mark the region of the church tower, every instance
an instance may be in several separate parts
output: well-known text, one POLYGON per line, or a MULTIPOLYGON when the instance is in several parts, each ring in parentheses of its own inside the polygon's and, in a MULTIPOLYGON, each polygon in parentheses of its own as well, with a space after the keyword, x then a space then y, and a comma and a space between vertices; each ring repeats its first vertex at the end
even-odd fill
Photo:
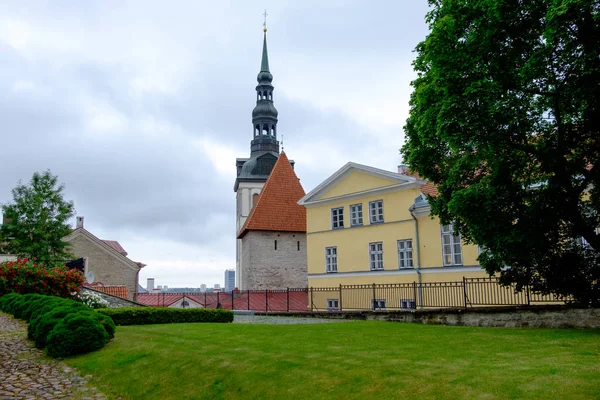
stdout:
MULTIPOLYGON (((256 105, 252 112, 252 139, 250 143, 250 158, 236 158, 237 177, 235 181, 234 190, 236 194, 236 236, 240 231, 254 206, 279 156, 279 142, 277 138, 277 132, 278 112, 274 105, 273 94, 274 88, 272 84, 273 76, 269 69, 266 32, 267 32, 265 21, 261 66, 257 77, 256 96, 256 105)), ((243 282, 242 247, 242 241, 238 239, 236 245, 236 285, 239 289, 245 286, 243 282)), ((293 161, 289 162, 293 165, 293 161)))

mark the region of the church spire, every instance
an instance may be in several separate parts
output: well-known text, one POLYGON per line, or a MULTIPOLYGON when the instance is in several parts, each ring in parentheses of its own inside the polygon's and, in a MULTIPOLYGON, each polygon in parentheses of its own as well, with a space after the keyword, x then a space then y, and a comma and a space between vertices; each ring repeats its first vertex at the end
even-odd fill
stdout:
POLYGON ((274 88, 271 84, 273 77, 269 69, 266 32, 267 32, 266 23, 266 10, 265 12, 265 21, 263 25, 263 30, 264 34, 261 64, 261 68, 257 77, 258 86, 256 86, 257 98, 256 105, 252 113, 253 133, 253 139, 251 142, 251 156, 263 152, 271 152, 279 155, 279 143, 277 140, 277 123, 278 112, 273 103, 273 92, 274 88))

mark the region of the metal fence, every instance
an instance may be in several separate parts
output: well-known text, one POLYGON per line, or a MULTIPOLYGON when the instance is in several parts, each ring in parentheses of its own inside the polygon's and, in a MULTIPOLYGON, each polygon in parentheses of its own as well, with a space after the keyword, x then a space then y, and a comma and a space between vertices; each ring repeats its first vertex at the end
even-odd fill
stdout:
POLYGON ((568 299, 533 292, 528 286, 520 292, 516 292, 514 287, 501 286, 496 278, 463 278, 462 281, 443 282, 351 285, 340 285, 336 287, 316 288, 290 288, 283 290, 251 290, 210 293, 161 293, 139 294, 138 301, 148 305, 170 307, 191 307, 220 308, 234 310, 250 310, 260 312, 305 312, 318 311, 409 310, 431 308, 463 308, 483 306, 519 306, 537 304, 565 303, 568 299))

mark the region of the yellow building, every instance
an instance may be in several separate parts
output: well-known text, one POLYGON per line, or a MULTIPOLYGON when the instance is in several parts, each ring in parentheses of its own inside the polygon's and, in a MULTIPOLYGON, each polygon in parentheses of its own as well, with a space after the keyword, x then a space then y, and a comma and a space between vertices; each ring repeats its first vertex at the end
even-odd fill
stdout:
MULTIPOLYGON (((438 218, 432 218, 425 194, 436 194, 435 187, 425 181, 405 174, 401 166, 398 173, 349 162, 299 201, 307 209, 307 247, 308 285, 318 292, 319 288, 334 288, 340 285, 403 284, 462 281, 463 277, 483 278, 488 276, 478 263, 478 246, 462 244, 459 236, 454 234, 452 226, 440 226, 438 218)), ((329 292, 322 296, 331 301, 327 308, 337 308, 329 292)), ((390 299, 384 300, 391 309, 390 299)))

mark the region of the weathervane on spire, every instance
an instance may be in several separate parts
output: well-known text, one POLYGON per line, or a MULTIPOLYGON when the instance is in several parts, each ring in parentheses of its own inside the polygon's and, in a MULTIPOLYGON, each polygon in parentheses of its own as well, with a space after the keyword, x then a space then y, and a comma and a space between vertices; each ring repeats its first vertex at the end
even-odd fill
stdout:
POLYGON ((266 8, 263 15, 264 16, 263 31, 266 33, 267 32, 267 28, 266 23, 267 23, 267 19, 268 13, 267 15, 266 8))

